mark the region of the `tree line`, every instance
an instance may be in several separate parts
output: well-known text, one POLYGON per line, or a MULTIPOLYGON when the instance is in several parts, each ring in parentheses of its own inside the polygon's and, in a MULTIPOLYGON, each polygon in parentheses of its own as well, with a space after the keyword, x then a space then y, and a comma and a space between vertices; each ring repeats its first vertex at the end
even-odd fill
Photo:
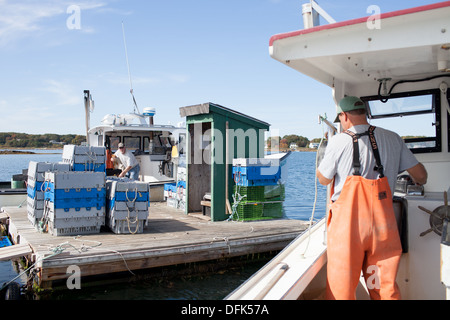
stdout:
POLYGON ((305 137, 292 134, 290 135, 286 135, 282 137, 277 137, 279 136, 268 138, 267 141, 267 145, 269 149, 273 149, 278 147, 278 149, 283 150, 290 148, 291 144, 294 144, 299 148, 309 147, 310 142, 319 142, 321 138, 317 138, 310 140, 305 137), (273 147, 271 143, 278 143, 278 146, 274 145, 273 147))
POLYGON ((60 147, 65 144, 72 144, 79 145, 83 142, 86 141, 86 137, 82 135, 70 134, 66 134, 62 135, 46 133, 47 134, 32 134, 9 132, 0 132, 0 148, 6 148, 10 147, 15 148, 51 148, 60 147))

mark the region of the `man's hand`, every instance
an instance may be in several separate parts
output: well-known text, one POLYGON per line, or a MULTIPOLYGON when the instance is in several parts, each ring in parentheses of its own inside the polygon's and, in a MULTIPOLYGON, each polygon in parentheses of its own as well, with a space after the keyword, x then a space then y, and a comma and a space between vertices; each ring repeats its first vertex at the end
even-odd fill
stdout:
POLYGON ((422 163, 418 163, 418 164, 409 169, 407 169, 407 171, 415 183, 419 185, 423 185, 426 184, 428 175, 426 170, 422 163))

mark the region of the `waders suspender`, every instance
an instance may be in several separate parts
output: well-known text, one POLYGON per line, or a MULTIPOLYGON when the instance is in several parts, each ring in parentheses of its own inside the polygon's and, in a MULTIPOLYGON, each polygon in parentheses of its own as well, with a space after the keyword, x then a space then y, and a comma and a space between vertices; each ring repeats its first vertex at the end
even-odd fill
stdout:
POLYGON ((348 130, 344 132, 352 137, 353 141, 353 175, 357 176, 361 175, 360 171, 361 165, 359 159, 359 150, 358 139, 362 136, 369 135, 370 142, 374 155, 376 161, 376 165, 374 168, 375 171, 378 171, 380 179, 384 177, 383 165, 382 166, 378 147, 373 133, 376 127, 370 125, 369 130, 363 133, 357 134, 348 130))

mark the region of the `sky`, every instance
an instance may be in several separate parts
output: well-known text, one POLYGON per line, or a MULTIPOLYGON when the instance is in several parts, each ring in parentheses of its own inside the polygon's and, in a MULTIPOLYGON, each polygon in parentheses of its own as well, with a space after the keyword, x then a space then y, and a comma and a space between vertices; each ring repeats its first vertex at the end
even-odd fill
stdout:
MULTIPOLYGON (((133 91, 140 111, 147 107, 156 108, 155 123, 176 125, 186 119, 180 117, 179 107, 211 102, 230 108, 271 124, 271 133, 279 135, 297 134, 311 139, 321 137, 323 128, 318 122, 318 115, 327 115, 330 120, 336 115, 330 88, 272 59, 269 54, 269 38, 275 34, 303 29, 301 6, 306 0, 76 0, 0 0, 0 132, 21 132, 33 134, 53 133, 62 134, 85 134, 84 90, 90 90, 96 106, 91 115, 91 127, 97 125, 106 114, 121 114, 134 112, 122 28, 123 21, 133 91)), ((338 22, 370 15, 369 6, 377 5, 382 13, 439 2, 423 0, 341 0, 319 0, 320 6, 338 22)))

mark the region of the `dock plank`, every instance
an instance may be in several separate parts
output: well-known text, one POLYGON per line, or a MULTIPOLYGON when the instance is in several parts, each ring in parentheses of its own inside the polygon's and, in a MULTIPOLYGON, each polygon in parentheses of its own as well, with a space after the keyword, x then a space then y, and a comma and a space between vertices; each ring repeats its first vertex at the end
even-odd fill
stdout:
POLYGON ((21 257, 30 255, 33 252, 28 244, 20 244, 18 245, 14 245, 0 248, 0 261, 13 260, 21 257))
POLYGON ((9 218, 9 216, 4 212, 0 211, 0 223, 6 223, 6 222, 9 218))
POLYGON ((10 218, 10 228, 20 244, 28 244, 32 251, 43 282, 67 278, 67 266, 76 265, 80 267, 82 276, 93 275, 141 269, 231 257, 255 253, 281 250, 307 227, 307 221, 285 219, 244 222, 221 221, 215 222, 208 221, 172 208, 162 203, 151 203, 149 210, 149 220, 144 232, 139 234, 115 234, 109 231, 103 231, 97 234, 78 236, 55 236, 45 233, 39 233, 28 220, 26 208, 4 208, 10 218), (62 253, 52 256, 58 246, 64 249, 62 253))

